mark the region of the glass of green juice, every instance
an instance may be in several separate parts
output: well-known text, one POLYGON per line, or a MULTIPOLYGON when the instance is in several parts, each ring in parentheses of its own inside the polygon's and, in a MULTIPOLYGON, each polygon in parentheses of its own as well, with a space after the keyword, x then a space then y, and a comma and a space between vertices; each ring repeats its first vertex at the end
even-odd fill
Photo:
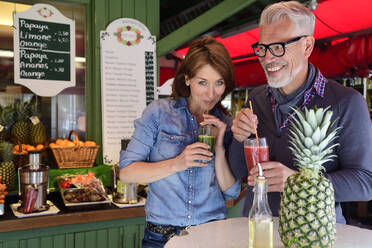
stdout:
MULTIPOLYGON (((214 153, 215 139, 216 132, 215 129, 216 129, 214 126, 210 125, 203 125, 205 126, 200 126, 199 129, 198 141, 204 143, 208 144, 210 147, 208 150, 213 153, 214 153)), ((210 161, 205 160, 201 160, 199 162, 203 163, 207 163, 210 161)))

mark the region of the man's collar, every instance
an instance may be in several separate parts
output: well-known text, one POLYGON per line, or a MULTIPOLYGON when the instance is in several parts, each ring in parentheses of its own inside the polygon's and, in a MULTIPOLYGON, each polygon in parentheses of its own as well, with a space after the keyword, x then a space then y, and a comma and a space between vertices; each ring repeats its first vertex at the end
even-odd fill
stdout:
POLYGON ((325 83, 326 85, 327 80, 317 68, 317 72, 316 77, 312 86, 316 92, 319 96, 324 97, 325 87, 325 83))
MULTIPOLYGON (((318 95, 322 97, 324 96, 325 86, 327 80, 318 69, 316 69, 317 71, 315 79, 311 87, 312 88, 313 88, 318 95)), ((273 88, 268 85, 266 86, 267 90, 267 94, 266 95, 271 97, 272 95, 273 97, 273 88)))

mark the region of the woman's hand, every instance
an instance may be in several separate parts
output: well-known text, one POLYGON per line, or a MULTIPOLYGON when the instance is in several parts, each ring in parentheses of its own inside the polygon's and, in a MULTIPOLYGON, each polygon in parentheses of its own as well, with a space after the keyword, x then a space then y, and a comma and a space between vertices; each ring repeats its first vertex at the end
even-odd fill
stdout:
POLYGON ((224 135, 226 130, 226 124, 220 120, 216 117, 212 115, 207 114, 203 114, 204 119, 205 120, 201 122, 200 125, 212 125, 216 127, 217 129, 215 145, 215 149, 219 149, 222 148, 224 149, 223 143, 224 139, 224 135))
POLYGON ((199 142, 194 143, 187 146, 186 147, 181 154, 174 158, 174 167, 175 172, 183 171, 187 169, 192 166, 204 167, 208 165, 208 164, 197 162, 198 161, 205 160, 209 161, 212 159, 213 153, 207 150, 210 148, 207 144, 199 142))

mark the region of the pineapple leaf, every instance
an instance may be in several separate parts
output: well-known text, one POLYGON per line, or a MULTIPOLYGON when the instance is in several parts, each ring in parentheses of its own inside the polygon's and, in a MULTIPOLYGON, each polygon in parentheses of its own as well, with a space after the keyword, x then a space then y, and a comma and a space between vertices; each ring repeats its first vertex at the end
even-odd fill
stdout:
POLYGON ((315 113, 317 124, 318 127, 321 123, 323 118, 324 113, 324 109, 323 108, 319 108, 315 113))
POLYGON ((291 123, 291 125, 295 126, 299 131, 298 133, 301 133, 302 135, 303 131, 304 131, 302 126, 299 121, 295 118, 291 119, 293 120, 291 123))
POLYGON ((297 131, 297 133, 291 130, 289 130, 292 135, 292 137, 296 140, 300 140, 298 141, 304 142, 305 138, 305 137, 302 133, 298 133, 297 131))
POLYGON ((0 145, 1 154, 0 152, 1 157, 1 161, 4 162, 9 162, 13 160, 13 149, 12 151, 13 145, 11 143, 7 142, 1 142, 0 145))
POLYGON ((339 136, 336 136, 337 132, 337 130, 340 128, 338 128, 336 129, 332 132, 319 144, 320 150, 322 150, 331 142, 336 138, 339 136))
POLYGON ((320 150, 319 146, 315 145, 311 147, 311 152, 314 154, 319 154, 320 150))
POLYGON ((314 144, 313 140, 311 139, 313 138, 307 137, 306 136, 304 143, 306 147, 310 149, 314 144))
POLYGON ((329 125, 331 122, 331 120, 330 122, 333 112, 331 111, 327 111, 325 114, 324 120, 323 120, 321 125, 321 129, 325 126, 329 125))
POLYGON ((301 110, 298 108, 292 108, 296 114, 299 118, 301 123, 306 122, 305 117, 301 110))
POLYGON ((326 137, 330 123, 327 124, 329 125, 326 124, 322 127, 320 129, 320 139, 322 140, 326 137))
MULTIPOLYGON (((300 130, 292 121, 291 125, 292 124, 294 130, 292 131, 291 129, 290 131, 296 134, 300 138, 302 142, 303 142, 305 138, 306 137, 302 134, 303 130, 301 127, 302 131, 300 131, 300 130)), ((295 119, 294 119, 294 120, 298 121, 295 119)))
POLYGON ((319 126, 317 127, 316 127, 314 132, 311 138, 314 144, 317 145, 320 143, 321 138, 321 134, 319 126))
POLYGON ((10 106, 3 107, 0 112, 0 125, 4 126, 4 127, 8 125, 12 120, 13 116, 13 110, 12 106, 8 105, 10 106))
POLYGON ((308 137, 312 136, 313 131, 310 125, 306 122, 304 122, 303 124, 302 122, 304 129, 304 134, 307 138, 308 137))
POLYGON ((315 130, 318 125, 317 126, 317 122, 314 110, 312 109, 311 108, 308 112, 307 108, 305 108, 305 112, 306 110, 307 112, 306 118, 308 122, 312 129, 313 130, 315 130))

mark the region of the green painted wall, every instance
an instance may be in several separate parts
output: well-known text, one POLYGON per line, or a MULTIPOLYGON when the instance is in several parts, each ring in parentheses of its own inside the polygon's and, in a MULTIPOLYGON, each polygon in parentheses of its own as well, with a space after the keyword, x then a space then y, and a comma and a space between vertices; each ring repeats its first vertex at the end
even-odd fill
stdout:
POLYGON ((0 248, 140 248, 143 236, 145 217, 140 218, 122 219, 111 221, 105 221, 81 224, 69 225, 55 227, 5 233, 0 233, 0 248))
MULTIPOLYGON (((87 139, 95 140, 98 144, 102 144, 102 140, 101 105, 101 95, 100 72, 100 43, 99 34, 101 30, 105 30, 109 23, 116 19, 124 17, 137 19, 146 25, 152 34, 158 37, 159 33, 160 13, 160 0, 91 0, 87 6, 88 20, 87 31, 87 73, 86 87, 87 131, 87 139)), ((97 157, 97 163, 102 163, 102 149, 100 149, 100 153, 97 157)))

